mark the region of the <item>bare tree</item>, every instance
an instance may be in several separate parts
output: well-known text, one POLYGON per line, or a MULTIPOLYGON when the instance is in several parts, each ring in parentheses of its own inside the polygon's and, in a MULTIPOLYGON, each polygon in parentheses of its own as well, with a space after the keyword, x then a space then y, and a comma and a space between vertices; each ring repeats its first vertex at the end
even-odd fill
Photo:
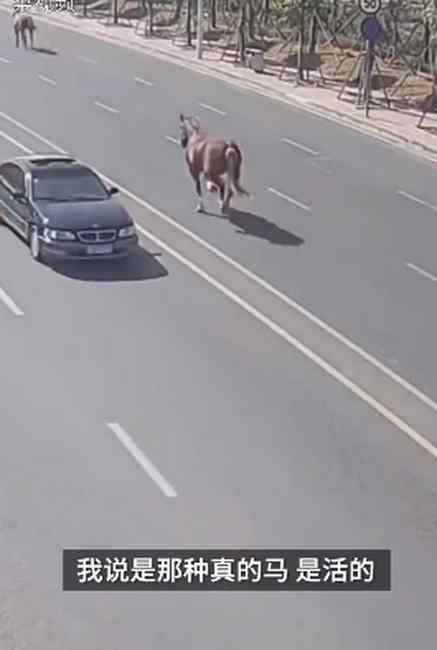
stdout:
POLYGON ((176 4, 175 9, 173 16, 170 23, 174 24, 179 22, 181 18, 183 5, 185 0, 176 0, 176 4))
POLYGON ((190 48, 192 45, 192 4, 193 4, 192 0, 187 0, 187 7, 186 28, 187 40, 187 44, 190 48))
POLYGON ((240 62, 244 64, 246 60, 246 44, 247 40, 246 36, 247 22, 247 8, 248 0, 240 0, 240 14, 238 28, 238 42, 239 56, 240 62))

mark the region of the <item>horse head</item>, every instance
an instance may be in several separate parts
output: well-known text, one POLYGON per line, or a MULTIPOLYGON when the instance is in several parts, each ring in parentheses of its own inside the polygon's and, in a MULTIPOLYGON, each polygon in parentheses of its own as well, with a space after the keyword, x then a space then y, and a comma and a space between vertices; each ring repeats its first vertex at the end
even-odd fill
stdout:
POLYGON ((197 118, 190 116, 186 116, 180 113, 179 117, 180 121, 180 141, 182 148, 186 148, 188 144, 189 140, 192 136, 200 131, 200 122, 197 118))

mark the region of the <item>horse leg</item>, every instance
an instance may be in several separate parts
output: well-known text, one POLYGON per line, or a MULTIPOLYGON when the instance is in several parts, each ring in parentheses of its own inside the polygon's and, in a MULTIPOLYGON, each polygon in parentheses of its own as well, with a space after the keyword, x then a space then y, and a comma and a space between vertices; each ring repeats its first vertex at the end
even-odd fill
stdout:
POLYGON ((24 46, 25 49, 27 49, 27 40, 26 29, 22 29, 22 39, 24 46))
POLYGON ((30 35, 30 42, 31 48, 33 51, 34 45, 34 32, 32 28, 29 33, 30 35))
POLYGON ((219 187, 219 201, 218 201, 221 213, 224 214, 225 212, 225 198, 226 186, 225 182, 221 179, 220 178, 217 182, 217 183, 219 187))
POLYGON ((234 195, 234 194, 229 176, 227 175, 224 183, 223 184, 223 199, 221 205, 221 211, 223 215, 228 211, 230 207, 231 199, 234 195))
POLYGON ((200 213, 204 212, 205 210, 203 202, 202 191, 200 177, 200 172, 194 172, 196 171, 190 169, 191 174, 195 184, 197 195, 199 199, 199 201, 198 205, 196 209, 197 212, 200 213))
POLYGON ((20 44, 20 34, 19 29, 15 29, 16 45, 17 48, 19 48, 20 44))

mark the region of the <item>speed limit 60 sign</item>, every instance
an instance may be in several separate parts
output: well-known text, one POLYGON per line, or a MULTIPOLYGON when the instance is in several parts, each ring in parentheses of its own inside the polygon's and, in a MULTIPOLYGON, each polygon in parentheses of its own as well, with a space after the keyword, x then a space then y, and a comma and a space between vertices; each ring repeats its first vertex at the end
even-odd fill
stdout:
POLYGON ((359 0, 359 7, 362 12, 369 15, 375 14, 379 12, 381 8, 382 4, 382 0, 359 0))

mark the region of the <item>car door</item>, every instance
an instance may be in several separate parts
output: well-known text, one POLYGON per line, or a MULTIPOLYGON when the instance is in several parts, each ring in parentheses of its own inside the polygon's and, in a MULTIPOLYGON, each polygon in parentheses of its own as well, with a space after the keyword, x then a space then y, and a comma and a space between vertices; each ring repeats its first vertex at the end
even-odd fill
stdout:
POLYGON ((31 211, 29 203, 25 200, 14 197, 14 192, 19 192, 26 197, 25 175, 23 171, 19 166, 12 163, 6 163, 0 166, 0 207, 3 212, 5 220, 22 236, 27 237, 31 215, 31 211))

